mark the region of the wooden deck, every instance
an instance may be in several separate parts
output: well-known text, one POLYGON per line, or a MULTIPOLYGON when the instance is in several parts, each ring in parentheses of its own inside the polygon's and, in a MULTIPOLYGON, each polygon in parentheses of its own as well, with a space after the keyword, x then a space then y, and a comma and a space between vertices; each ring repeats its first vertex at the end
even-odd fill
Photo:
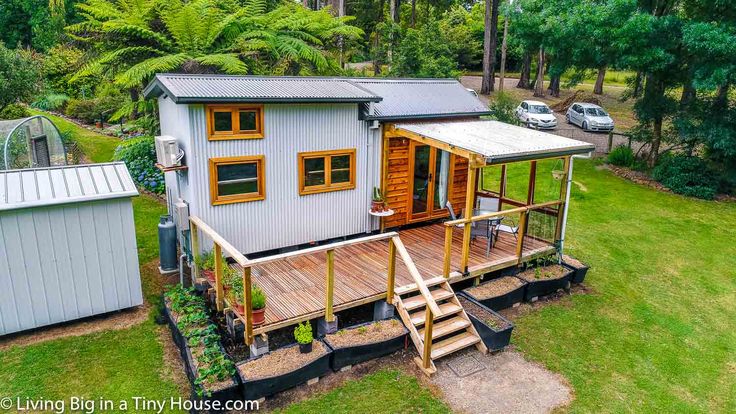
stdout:
MULTIPOLYGON (((254 334, 259 334, 324 315, 326 291, 326 253, 322 252, 287 259, 252 267, 253 282, 261 287, 267 295, 266 323, 254 329, 254 334)), ((385 298, 387 286, 388 240, 381 240, 336 249, 334 255, 334 312, 339 311, 385 298)), ((516 240, 513 235, 502 233, 490 254, 486 258, 484 240, 472 244, 469 260, 469 276, 458 272, 461 254, 462 230, 456 228, 453 239, 451 283, 495 270, 512 266, 517 263, 516 250, 516 240)), ((441 223, 399 231, 399 235, 418 269, 425 280, 440 276, 442 272, 444 248, 444 227, 441 223)), ((552 245, 527 237, 524 242, 523 258, 528 259, 553 250, 552 245)), ((396 271, 396 287, 411 285, 413 282, 401 258, 397 256, 396 271)), ((234 268, 240 270, 240 265, 232 264, 234 268)))

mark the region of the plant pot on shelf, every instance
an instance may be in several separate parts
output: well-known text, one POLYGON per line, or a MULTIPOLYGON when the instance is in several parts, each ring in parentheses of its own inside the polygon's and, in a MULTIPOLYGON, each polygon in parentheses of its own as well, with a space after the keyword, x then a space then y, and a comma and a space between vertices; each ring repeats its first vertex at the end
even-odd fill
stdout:
POLYGON ((210 284, 214 286, 215 280, 215 272, 211 270, 205 270, 203 269, 202 268, 201 273, 210 283, 210 284))
POLYGON ((384 211, 384 202, 382 201, 377 201, 373 200, 371 204, 371 211, 379 213, 384 211))
POLYGON ((308 353, 312 352, 313 341, 305 344, 302 343, 299 343, 299 349, 300 353, 308 353))
POLYGON ((261 325, 265 323, 265 308, 261 308, 263 309, 254 309, 252 310, 252 314, 253 326, 257 326, 261 325))
POLYGON ((244 305, 236 302, 233 306, 236 312, 238 312, 240 315, 244 315, 245 313, 244 309, 244 305))

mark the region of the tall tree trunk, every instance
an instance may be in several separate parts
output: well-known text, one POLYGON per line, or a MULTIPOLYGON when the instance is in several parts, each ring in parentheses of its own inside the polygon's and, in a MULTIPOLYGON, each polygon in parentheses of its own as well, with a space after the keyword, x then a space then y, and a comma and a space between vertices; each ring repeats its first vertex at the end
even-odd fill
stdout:
MULTIPOLYGON (((659 113, 651 117, 652 125, 652 130, 651 151, 649 155, 648 164, 650 168, 655 166, 658 160, 660 147, 662 136, 663 114, 659 113)), ((661 102, 665 92, 664 83, 659 77, 649 74, 646 78, 646 82, 644 88, 644 95, 643 99, 647 102, 661 102)))
POLYGON ((416 23, 416 4, 417 0, 412 0, 411 7, 411 27, 414 28, 416 23))
POLYGON ((501 50, 501 63, 499 85, 499 92, 503 92, 504 88, 506 63, 507 43, 508 29, 509 17, 505 15, 504 20, 504 27, 502 43, 501 50))
POLYGON ((519 81, 516 86, 517 88, 528 89, 530 86, 531 64, 531 54, 527 52, 523 55, 522 64, 519 81))
POLYGON ((694 102, 697 93, 692 80, 692 73, 690 72, 687 78, 683 84, 683 88, 680 100, 680 109, 685 109, 689 107, 692 102, 694 102))
POLYGON ((491 79, 491 39, 492 33, 491 29, 492 5, 493 0, 485 0, 484 29, 483 54, 482 73, 482 82, 480 92, 482 94, 489 94, 492 89, 493 79, 491 79))
POLYGON ((499 0, 492 0, 491 15, 491 26, 490 49, 489 62, 490 60, 490 91, 494 91, 495 78, 496 58, 497 47, 498 31, 499 4, 499 0))
MULTIPOLYGON (((130 98, 131 100, 134 104, 138 102, 140 98, 139 92, 137 88, 130 88, 129 91, 130 98)), ((133 109, 131 112, 130 116, 130 120, 134 120, 137 119, 139 114, 136 105, 133 105, 133 109)))
POLYGON ((598 72, 596 81, 593 89, 593 93, 595 94, 602 95, 603 93, 603 88, 604 80, 607 68, 606 66, 601 66, 603 67, 598 68, 598 72))
POLYGON ((400 24, 400 11, 401 1, 399 0, 391 0, 391 17, 396 24, 400 24))
POLYGON ((560 75, 554 75, 550 77, 550 82, 548 88, 549 91, 551 95, 555 97, 559 97, 560 95, 560 82, 561 80, 560 75))
POLYGON ((540 47, 539 51, 537 71, 536 78, 534 86, 534 92, 533 96, 538 97, 545 97, 544 84, 544 74, 545 70, 544 59, 544 48, 540 47))
MULTIPOLYGON (((381 61, 379 56, 380 42, 380 33, 375 29, 374 50, 374 58, 373 62, 374 70, 374 75, 380 75, 382 71, 381 66, 381 61)), ((384 18, 384 14, 385 0, 380 0, 379 5, 379 11, 378 23, 383 22, 384 18)))
POLYGON ((642 72, 637 72, 636 75, 634 82, 634 88, 633 86, 632 96, 633 98, 637 98, 641 96, 643 89, 643 84, 644 78, 642 72))
POLYGON ((728 105, 728 97, 730 85, 731 84, 727 83, 726 84, 719 86, 716 93, 716 96, 713 102, 713 108, 717 110, 721 110, 725 109, 728 105))

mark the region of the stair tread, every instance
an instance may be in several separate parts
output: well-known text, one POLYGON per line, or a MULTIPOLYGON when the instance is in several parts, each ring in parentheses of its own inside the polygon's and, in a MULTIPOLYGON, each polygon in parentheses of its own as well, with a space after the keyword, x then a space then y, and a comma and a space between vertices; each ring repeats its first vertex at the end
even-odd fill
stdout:
MULTIPOLYGON (((454 314, 462 310, 462 307, 456 304, 449 302, 447 302, 439 305, 440 310, 442 313, 442 317, 454 314)), ((425 309, 422 310, 409 315, 412 323, 416 326, 424 323, 426 318, 425 309)))
MULTIPOLYGON (((417 284, 413 283, 408 285, 397 287, 395 290, 395 294, 402 295, 413 292, 418 290, 417 284)), ((446 278, 442 276, 438 276, 433 278, 425 280, 425 285, 428 287, 435 286, 447 282, 446 278)))
MULTIPOLYGON (((438 338, 444 336, 453 332, 459 331, 466 328, 470 326, 471 322, 465 319, 458 316, 450 319, 444 320, 438 323, 433 324, 432 335, 433 339, 438 338)), ((423 328, 418 331, 421 338, 424 338, 425 330, 423 328)))
MULTIPOLYGON (((426 301, 421 294, 406 299, 402 299, 403 304, 405 308, 409 311, 413 310, 426 305, 426 301)), ((430 291, 432 298, 436 301, 440 301, 451 297, 455 294, 445 289, 440 288, 430 291)))
POLYGON ((432 346, 431 359, 434 360, 473 345, 480 341, 479 337, 469 332, 464 332, 433 344, 432 346))

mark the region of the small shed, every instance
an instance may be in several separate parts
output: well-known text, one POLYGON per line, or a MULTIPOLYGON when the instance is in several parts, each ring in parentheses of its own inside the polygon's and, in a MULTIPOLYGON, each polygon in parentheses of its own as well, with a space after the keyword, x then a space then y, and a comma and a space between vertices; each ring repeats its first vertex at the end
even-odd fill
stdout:
POLYGON ((0 335, 16 332, 141 305, 142 296, 132 203, 131 198, 139 194, 124 163, 108 163, 19 170, 0 171, 0 335))

